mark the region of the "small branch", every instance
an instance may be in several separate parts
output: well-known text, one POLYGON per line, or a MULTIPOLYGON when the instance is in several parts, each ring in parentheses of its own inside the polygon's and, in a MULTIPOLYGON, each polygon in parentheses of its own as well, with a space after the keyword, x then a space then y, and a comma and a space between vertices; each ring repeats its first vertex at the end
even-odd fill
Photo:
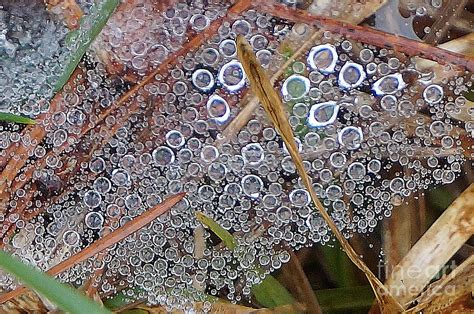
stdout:
MULTIPOLYGON (((180 193, 169 197, 159 204, 145 212, 140 216, 130 221, 124 225, 98 240, 79 252, 48 270, 47 274, 54 276, 94 256, 139 230, 167 211, 181 200, 185 195, 185 193, 180 193)), ((23 286, 1 295, 0 296, 0 304, 5 302, 22 294, 28 289, 23 286)))
POLYGON ((284 5, 278 4, 271 0, 262 0, 255 5, 256 8, 263 12, 297 23, 306 23, 361 42, 382 48, 393 49, 411 56, 418 56, 435 61, 442 64, 449 64, 465 68, 467 70, 474 72, 474 59, 457 53, 452 52, 420 42, 390 34, 367 27, 354 25, 325 17, 313 15, 305 11, 294 9, 290 9, 284 5))

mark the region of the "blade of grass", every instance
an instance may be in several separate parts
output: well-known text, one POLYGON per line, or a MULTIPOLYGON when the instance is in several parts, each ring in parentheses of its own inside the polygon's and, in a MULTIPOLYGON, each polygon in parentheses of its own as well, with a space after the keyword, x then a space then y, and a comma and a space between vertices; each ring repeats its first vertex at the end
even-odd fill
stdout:
POLYGON ((260 283, 252 287, 251 291, 257 301, 264 306, 268 308, 272 308, 288 304, 292 304, 296 302, 292 295, 288 291, 276 278, 270 275, 267 275, 264 280, 260 283))
POLYGON ((120 0, 106 0, 99 4, 95 4, 92 8, 90 13, 82 18, 79 29, 72 32, 66 37, 66 43, 70 46, 76 48, 69 58, 62 74, 58 79, 55 86, 55 92, 58 92, 67 82, 91 44, 105 25, 113 12, 120 2, 120 0))
POLYGON ((0 250, 0 267, 16 277, 22 282, 43 296, 63 310, 70 313, 112 313, 85 296, 77 290, 75 290, 68 286, 57 281, 53 278, 44 273, 29 266, 5 252, 0 250))
MULTIPOLYGON (((259 303, 265 307, 272 308, 283 305, 296 303, 296 301, 293 297, 283 285, 271 275, 267 275, 262 282, 252 287, 252 293, 259 303)), ((237 247, 237 242, 233 236, 213 219, 200 212, 196 212, 196 217, 203 225, 207 227, 222 240, 228 249, 233 250, 237 247)), ((258 272, 263 273, 262 269, 257 269, 258 272)))
MULTIPOLYGON (((101 238, 86 248, 72 256, 48 270, 48 274, 52 275, 56 275, 86 260, 136 232, 167 211, 176 204, 184 197, 186 193, 179 193, 169 197, 156 206, 150 209, 141 215, 132 220, 105 236, 101 238)), ((20 287, 16 289, 0 295, 0 304, 20 295, 25 292, 26 288, 24 287, 20 287)))
POLYGON ((331 279, 335 281, 336 287, 340 288, 345 287, 350 287, 358 285, 356 269, 354 265, 348 257, 340 247, 337 243, 334 247, 330 247, 326 245, 320 247, 325 263, 328 265, 328 270, 331 275, 331 279))
POLYGON ((25 124, 31 125, 36 124, 36 121, 30 118, 18 115, 12 114, 13 113, 0 112, 0 121, 10 122, 14 123, 25 124))
POLYGON ((222 227, 215 221, 201 212, 196 212, 196 217, 201 223, 209 228, 222 240, 226 247, 227 247, 231 250, 235 249, 237 245, 237 243, 234 237, 226 230, 222 227))
POLYGON ((236 40, 237 44, 237 55, 249 80, 251 89, 256 94, 275 127, 285 143, 289 153, 315 206, 338 240, 346 253, 353 263, 365 274, 375 293, 379 304, 382 310, 395 311, 401 310, 401 306, 393 297, 387 289, 371 271, 361 259, 349 243, 343 236, 324 208, 313 189, 311 181, 304 168, 303 161, 301 156, 298 151, 292 130, 290 125, 279 94, 275 90, 270 80, 265 71, 258 62, 252 48, 246 39, 242 35, 238 35, 236 40))

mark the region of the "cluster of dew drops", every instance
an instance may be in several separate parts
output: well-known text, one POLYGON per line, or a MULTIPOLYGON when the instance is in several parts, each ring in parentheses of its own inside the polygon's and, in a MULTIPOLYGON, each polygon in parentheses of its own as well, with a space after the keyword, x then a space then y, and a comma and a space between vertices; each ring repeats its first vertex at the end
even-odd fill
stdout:
MULTIPOLYGON (((32 180, 13 193, 10 208, 20 203, 32 189, 33 199, 26 210, 32 218, 27 220, 18 215, 1 215, 0 220, 15 223, 18 231, 8 243, 8 248, 23 259, 43 269, 49 268, 138 216, 170 195, 184 191, 188 194, 180 203, 138 232, 115 245, 102 258, 92 258, 61 274, 60 279, 81 287, 97 269, 103 269, 103 275, 95 282, 101 294, 112 295, 119 290, 132 299, 146 299, 149 303, 180 307, 193 300, 203 300, 206 294, 221 295, 235 302, 247 298, 253 285, 261 281, 263 274, 279 268, 291 258, 287 250, 333 241, 329 228, 315 211, 284 144, 261 108, 240 132, 227 143, 217 145, 222 131, 240 111, 248 85, 241 65, 236 57, 235 35, 242 34, 249 40, 261 64, 271 72, 274 65, 285 61, 285 53, 278 49, 282 41, 300 36, 302 27, 253 10, 225 21, 214 35, 196 50, 179 57, 177 64, 157 76, 112 115, 99 124, 98 118, 133 85, 118 75, 108 75, 105 60, 122 65, 119 71, 135 73, 139 79, 166 60, 189 40, 187 32, 203 32, 214 21, 225 16, 230 3, 221 2, 205 5, 199 1, 179 2, 163 12, 154 11, 152 1, 128 2, 128 9, 113 16, 81 66, 84 74, 63 90, 63 108, 43 124, 48 136, 31 151, 28 167, 45 158, 45 165, 35 170, 32 180), (239 244, 235 250, 226 249, 214 235, 206 231, 203 238, 196 236, 201 225, 195 218, 196 210, 205 213, 234 235, 239 244), (86 126, 92 127, 80 140, 79 135, 86 126), (204 241, 206 247, 200 250, 199 241, 204 241), (127 117, 128 107, 136 110, 127 117)), ((461 172, 466 157, 458 136, 472 136, 474 122, 455 119, 467 103, 463 95, 471 86, 472 74, 437 81, 431 72, 418 71, 410 59, 387 49, 378 49, 325 32, 310 49, 294 62, 276 86, 281 92, 306 170, 313 182, 313 187, 339 228, 346 237, 370 232, 412 193, 435 185, 453 182, 461 172)), ((0 128, 0 147, 4 149, 22 140, 18 126, 0 128)), ((8 290, 17 285, 10 276, 1 273, 0 286, 8 290)))

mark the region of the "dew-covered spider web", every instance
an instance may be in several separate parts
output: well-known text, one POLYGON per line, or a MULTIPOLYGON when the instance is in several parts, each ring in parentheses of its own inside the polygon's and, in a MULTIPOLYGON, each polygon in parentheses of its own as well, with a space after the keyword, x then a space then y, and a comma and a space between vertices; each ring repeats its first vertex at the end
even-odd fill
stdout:
MULTIPOLYGON (((90 259, 58 275, 61 280, 79 287, 100 270, 94 282, 101 296, 112 296, 120 291, 133 300, 144 299, 149 303, 181 308, 195 300, 204 300, 206 294, 223 296, 235 302, 249 297, 251 287, 263 279, 258 267, 268 273, 281 267, 290 257, 288 251, 335 241, 323 219, 316 213, 285 146, 261 108, 256 109, 250 120, 233 137, 223 138, 222 133, 251 97, 246 77, 236 56, 235 36, 240 33, 249 40, 260 63, 273 74, 309 39, 315 29, 249 8, 236 9, 237 4, 226 1, 170 1, 169 6, 158 10, 156 0, 134 0, 121 4, 81 62, 72 79, 52 101, 52 89, 65 55, 64 38, 68 31, 55 14, 45 11, 43 4, 22 1, 0 6, 0 109, 37 117, 45 136, 25 132, 22 126, 4 123, 0 127, 0 167, 5 173, 18 162, 25 162, 2 196, 1 229, 4 249, 45 271, 178 192, 187 192, 184 200, 140 231, 109 248, 105 256, 90 259), (200 210, 234 235, 239 245, 234 251, 228 249, 208 230, 202 238, 195 212, 200 210), (14 154, 18 147, 24 147, 24 158, 14 154), (147 83, 130 93, 146 77, 147 83), (195 39, 207 32, 206 39, 195 39)), ((320 199, 343 234, 348 238, 356 234, 370 234, 381 221, 388 218, 410 195, 436 185, 452 183, 463 171, 463 163, 470 163, 474 116, 464 95, 472 88, 473 74, 448 65, 441 65, 385 48, 378 48, 322 30, 276 82, 275 87, 281 92, 306 170, 320 199)), ((19 285, 10 275, 0 273, 0 287, 8 291, 19 285)), ((87 14, 92 1, 77 1, 87 14)))

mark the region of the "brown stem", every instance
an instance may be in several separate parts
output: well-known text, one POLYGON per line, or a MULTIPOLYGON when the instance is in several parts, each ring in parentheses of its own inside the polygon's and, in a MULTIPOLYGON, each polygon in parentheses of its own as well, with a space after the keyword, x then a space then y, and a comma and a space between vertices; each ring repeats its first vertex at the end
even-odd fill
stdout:
POLYGON ((355 25, 343 22, 326 17, 313 15, 305 11, 294 9, 290 9, 284 5, 278 4, 271 0, 261 0, 255 6, 261 11, 297 23, 304 23, 333 32, 340 35, 381 48, 393 49, 402 52, 411 56, 418 56, 435 61, 442 64, 449 64, 464 68, 470 71, 474 71, 474 59, 457 53, 452 52, 420 42, 390 34, 374 29, 367 27, 355 25))

